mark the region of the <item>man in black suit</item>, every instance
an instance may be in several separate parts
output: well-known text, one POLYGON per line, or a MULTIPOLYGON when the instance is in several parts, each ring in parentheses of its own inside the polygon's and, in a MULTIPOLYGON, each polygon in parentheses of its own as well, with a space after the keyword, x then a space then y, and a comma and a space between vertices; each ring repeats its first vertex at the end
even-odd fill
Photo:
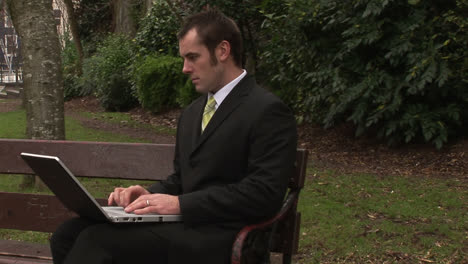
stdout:
POLYGON ((246 76, 246 71, 242 69, 242 42, 239 30, 235 23, 218 11, 208 10, 188 18, 179 34, 179 51, 184 61, 183 72, 189 75, 197 91, 203 94, 182 112, 178 124, 173 174, 164 181, 156 183, 147 189, 140 186, 117 188, 109 195, 109 203, 123 206, 127 212, 142 214, 153 212, 163 214, 183 214, 183 223, 116 225, 105 223, 94 223, 78 218, 65 223, 52 235, 51 246, 55 263, 228 263, 231 249, 236 234, 243 226, 268 219, 279 210, 287 188, 288 178, 294 168, 297 141, 295 120, 289 109, 274 95, 259 87, 252 76, 246 76))

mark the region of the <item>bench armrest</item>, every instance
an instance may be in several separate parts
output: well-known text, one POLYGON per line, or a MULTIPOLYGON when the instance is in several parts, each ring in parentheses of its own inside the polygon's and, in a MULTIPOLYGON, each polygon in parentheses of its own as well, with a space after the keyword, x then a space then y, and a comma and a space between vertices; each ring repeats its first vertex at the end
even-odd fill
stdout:
POLYGON ((241 229, 237 235, 235 240, 233 244, 231 260, 231 264, 241 264, 242 256, 242 251, 245 242, 249 234, 255 231, 263 231, 273 227, 277 223, 285 218, 290 212, 293 208, 295 209, 297 205, 299 190, 289 192, 286 198, 283 203, 283 206, 277 214, 271 218, 263 222, 246 226, 241 229))

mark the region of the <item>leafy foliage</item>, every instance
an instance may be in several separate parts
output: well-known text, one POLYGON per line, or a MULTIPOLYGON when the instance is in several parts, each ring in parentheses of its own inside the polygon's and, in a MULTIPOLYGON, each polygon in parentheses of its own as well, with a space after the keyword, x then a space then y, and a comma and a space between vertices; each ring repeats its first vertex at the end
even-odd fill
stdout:
POLYGON ((90 56, 96 51, 97 45, 106 35, 112 31, 112 11, 110 1, 106 0, 81 0, 79 1, 74 1, 74 10, 78 25, 80 39, 82 40, 85 53, 90 56))
POLYGON ((92 57, 84 60, 82 82, 83 80, 83 89, 89 91, 94 91, 103 107, 107 110, 114 111, 121 111, 129 109, 137 104, 137 100, 133 94, 131 88, 129 69, 128 68, 132 61, 133 54, 132 50, 133 46, 132 42, 124 36, 114 35, 110 35, 98 46, 97 51, 92 57))
POLYGON ((255 71, 257 60, 258 47, 261 40, 260 27, 264 17, 260 11, 262 3, 271 1, 249 0, 244 1, 228 0, 217 0, 213 1, 201 0, 188 1, 176 0, 169 6, 166 1, 159 1, 155 2, 149 15, 144 18, 136 38, 138 46, 141 46, 140 50, 140 54, 146 54, 149 52, 155 52, 172 55, 178 55, 178 43, 176 35, 185 16, 198 12, 209 7, 218 9, 222 11, 228 16, 234 19, 239 26, 242 35, 244 40, 244 65, 245 63, 251 72, 255 71))
MULTIPOLYGON (((176 56, 178 52, 176 34, 183 17, 209 7, 216 7, 234 19, 239 25, 244 41, 245 66, 251 75, 255 73, 261 83, 275 92, 294 109, 299 122, 321 122, 326 128, 342 122, 351 122, 355 124, 357 136, 375 134, 393 144, 425 141, 432 143, 439 148, 451 139, 463 134, 467 127, 468 111, 467 67, 468 63, 466 47, 468 43, 466 14, 468 10, 467 0, 359 0, 355 1, 321 0, 273 0, 215 1, 199 0, 194 1, 174 0, 170 1, 156 1, 150 13, 140 23, 135 41, 137 62, 132 68, 140 67, 144 56, 155 53, 176 56)), ((100 19, 108 19, 109 7, 106 1, 80 1, 77 11, 80 18, 94 23, 100 19), (85 9, 95 14, 84 14, 85 9)), ((87 27, 85 22, 80 24, 89 55, 96 50, 95 40, 104 32, 108 32, 108 23, 87 27)), ((96 57, 88 62, 88 76, 95 76, 73 85, 85 92, 94 89, 97 84, 93 78, 99 78, 97 64, 108 65, 96 57)), ((124 86, 118 78, 129 79, 118 74, 107 81, 124 86)), ((140 13, 143 1, 136 1, 135 14, 140 13)), ((186 98, 192 98, 194 92, 188 89, 186 98)), ((178 100, 186 102, 179 94, 178 100)), ((114 72, 102 70, 110 75, 114 72)), ((154 73, 162 70, 154 68, 154 73)), ((171 105, 175 101, 167 101, 171 105)))
POLYGON ((69 100, 75 97, 86 95, 82 93, 82 90, 78 84, 79 80, 77 65, 78 59, 76 48, 73 42, 66 35, 64 38, 65 46, 61 53, 62 57, 62 73, 64 84, 64 99, 69 100))
POLYGON ((281 10, 264 15, 269 19, 264 22, 265 33, 271 37, 261 56, 262 69, 273 71, 269 84, 287 101, 295 108, 300 121, 318 121, 329 127, 339 122, 350 121, 356 125, 356 136, 366 132, 375 131, 390 143, 412 142, 421 140, 434 143, 439 149, 452 136, 461 134, 468 118, 467 61, 467 51, 468 37, 466 33, 467 21, 464 16, 468 10, 468 4, 465 0, 437 1, 368 0, 350 1, 289 0, 287 12, 281 10))
POLYGON ((179 105, 184 106, 191 102, 195 98, 196 94, 190 82, 181 71, 182 67, 182 58, 165 55, 149 55, 136 64, 134 72, 134 80, 136 92, 141 105, 145 108, 154 112, 158 112, 174 106, 178 103, 179 105))
POLYGON ((178 41, 176 36, 180 26, 181 21, 179 21, 177 16, 173 14, 166 2, 162 1, 157 1, 153 6, 147 16, 142 19, 140 27, 135 39, 139 49, 138 51, 140 55, 144 55, 155 52, 165 54, 169 54, 174 56, 178 54, 178 41))

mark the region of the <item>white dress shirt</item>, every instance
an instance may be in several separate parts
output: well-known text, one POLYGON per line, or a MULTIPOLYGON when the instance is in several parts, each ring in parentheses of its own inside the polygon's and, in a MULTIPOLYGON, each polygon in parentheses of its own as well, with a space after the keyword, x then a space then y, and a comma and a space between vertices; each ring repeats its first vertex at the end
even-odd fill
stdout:
POLYGON ((242 74, 223 87, 214 94, 212 93, 208 93, 208 98, 211 96, 213 96, 216 102, 215 108, 217 109, 232 90, 246 75, 247 73, 245 69, 244 69, 242 74))

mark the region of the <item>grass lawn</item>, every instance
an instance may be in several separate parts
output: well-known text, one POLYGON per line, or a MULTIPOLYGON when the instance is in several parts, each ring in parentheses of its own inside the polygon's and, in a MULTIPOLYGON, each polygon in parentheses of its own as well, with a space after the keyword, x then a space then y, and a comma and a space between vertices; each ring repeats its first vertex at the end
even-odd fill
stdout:
MULTIPOLYGON (((295 258, 294 263, 467 263, 468 238, 467 189, 466 182, 460 179, 403 177, 380 177, 373 175, 337 173, 330 171, 317 171, 311 162, 308 167, 308 177, 300 198, 299 209, 302 214, 301 233, 299 253, 295 258)), ((132 142, 142 142, 125 136, 85 128, 77 121, 71 118, 66 118, 66 135, 69 140, 132 142)), ((25 123, 24 110, 0 114, 0 138, 25 138, 25 123)), ((118 180, 82 179, 84 185, 97 197, 105 197, 116 186, 124 186, 136 183, 118 180)), ((0 239, 13 239, 47 243, 49 234, 34 232, 23 232, 11 230, 0 230, 0 239)), ((0 190, 7 191, 36 192, 32 189, 19 190, 20 177, 12 175, 3 175, 0 179, 0 190)), ((103 122, 130 122, 125 114, 114 113, 97 116, 103 122)), ((82 114, 92 116, 91 112, 82 114)))
POLYGON ((310 167, 310 174, 315 176, 309 178, 300 198, 299 209, 302 213, 301 234, 299 263, 467 263, 467 239, 468 233, 467 196, 468 188, 461 180, 453 179, 394 177, 378 177, 374 175, 339 174, 325 171, 315 171, 310 167))

